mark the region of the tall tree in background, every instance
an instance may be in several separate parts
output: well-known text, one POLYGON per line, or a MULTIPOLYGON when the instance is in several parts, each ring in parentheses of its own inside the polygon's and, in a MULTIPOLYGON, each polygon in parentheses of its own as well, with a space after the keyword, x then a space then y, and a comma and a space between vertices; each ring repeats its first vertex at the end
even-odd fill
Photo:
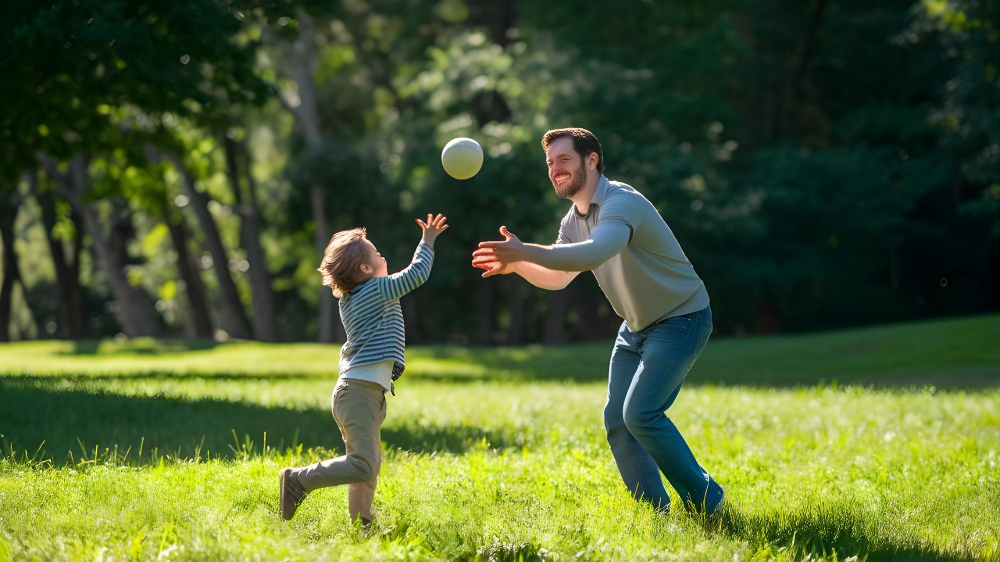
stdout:
POLYGON ((1 69, 10 80, 0 99, 9 110, 3 116, 0 149, 8 150, 21 169, 31 168, 36 157, 80 215, 111 283, 127 331, 132 335, 158 334, 156 314, 147 295, 129 283, 121 269, 126 259, 116 246, 121 234, 129 232, 127 205, 112 204, 120 227, 107 235, 101 231, 96 208, 87 200, 87 163, 93 155, 127 142, 111 108, 131 104, 151 114, 170 112, 180 115, 212 114, 216 105, 249 101, 265 92, 252 70, 252 45, 237 45, 233 40, 241 25, 234 15, 215 1, 203 0, 174 6, 150 2, 59 2, 54 5, 6 4, 2 11, 10 31, 3 36, 1 69), (61 171, 58 160, 71 161, 67 172, 61 171))

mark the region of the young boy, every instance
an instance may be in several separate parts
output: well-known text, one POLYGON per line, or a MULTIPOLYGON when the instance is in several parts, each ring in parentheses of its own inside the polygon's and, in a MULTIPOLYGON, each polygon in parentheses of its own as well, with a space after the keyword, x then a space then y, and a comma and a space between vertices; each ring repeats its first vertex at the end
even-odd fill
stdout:
POLYGON ((349 511, 352 521, 360 519, 366 528, 373 520, 371 509, 381 463, 380 427, 386 416, 385 392, 393 390, 393 381, 399 378, 404 368, 404 324, 399 299, 425 282, 429 276, 433 260, 433 245, 438 235, 448 228, 445 216, 427 214, 427 222, 415 219, 424 233, 410 265, 398 273, 388 275, 386 261, 367 238, 365 229, 361 228, 338 232, 332 237, 318 271, 322 274, 324 286, 329 286, 338 299, 347 339, 341 350, 340 375, 332 395, 332 412, 346 446, 346 455, 298 468, 285 468, 280 473, 280 510, 285 521, 292 518, 298 506, 309 492, 324 487, 348 484, 349 511))

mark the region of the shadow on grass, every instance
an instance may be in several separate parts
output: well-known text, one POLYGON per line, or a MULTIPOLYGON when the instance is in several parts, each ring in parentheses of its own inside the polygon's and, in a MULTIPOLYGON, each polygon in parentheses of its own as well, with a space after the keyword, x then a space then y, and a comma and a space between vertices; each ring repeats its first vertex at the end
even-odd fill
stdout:
MULTIPOLYGON (((329 411, 299 410, 209 399, 197 400, 127 396, 108 393, 57 389, 23 380, 0 380, 0 445, 3 454, 10 454, 12 448, 19 456, 26 451, 29 456, 44 442, 38 459, 52 459, 55 463, 106 458, 110 449, 123 456, 130 448, 126 462, 142 464, 167 456, 183 459, 243 457, 245 449, 257 455, 263 449, 265 432, 268 448, 280 451, 300 444, 306 449, 320 446, 343 453, 344 447, 339 431, 329 411)), ((464 425, 429 426, 390 423, 382 428, 382 441, 390 448, 420 453, 437 452, 463 453, 485 437, 492 447, 502 448, 511 445, 515 437, 464 425)))
POLYGON ((214 348, 219 344, 213 340, 207 339, 164 339, 160 340, 149 338, 138 338, 101 350, 100 348, 101 340, 90 339, 86 340, 74 340, 73 345, 73 351, 57 352, 56 355, 106 355, 125 354, 154 355, 184 352, 209 350, 214 348))
POLYGON ((331 389, 336 382, 336 374, 322 374, 298 372, 243 373, 235 372, 176 372, 151 370, 139 372, 84 374, 20 375, 12 377, 7 380, 16 380, 32 384, 51 384, 55 382, 66 382, 74 384, 84 384, 93 382, 156 380, 165 382, 181 380, 188 381, 198 379, 209 381, 274 381, 278 382, 307 380, 330 381, 331 389))
POLYGON ((718 520, 708 522, 708 527, 737 540, 744 540, 762 549, 758 554, 763 558, 771 558, 786 550, 794 557, 802 558, 806 554, 828 557, 835 553, 839 559, 854 556, 870 561, 893 560, 923 561, 938 560, 961 560, 965 559, 919 545, 915 538, 878 530, 885 525, 873 516, 866 518, 852 510, 850 505, 823 507, 812 512, 747 513, 735 508, 727 509, 718 520))

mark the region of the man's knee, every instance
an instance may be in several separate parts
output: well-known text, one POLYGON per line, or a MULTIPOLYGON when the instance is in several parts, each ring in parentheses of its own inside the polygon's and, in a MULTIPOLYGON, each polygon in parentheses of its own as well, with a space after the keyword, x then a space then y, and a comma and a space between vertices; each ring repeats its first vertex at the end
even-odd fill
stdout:
POLYGON ((606 405, 604 411, 604 422, 608 441, 613 442, 616 437, 624 432, 628 432, 623 418, 620 405, 616 407, 610 405, 606 405))
POLYGON ((664 415, 663 412, 659 412, 642 407, 638 404, 627 402, 624 406, 622 414, 623 421, 625 426, 630 432, 634 433, 638 430, 642 430, 651 427, 657 418, 664 415))

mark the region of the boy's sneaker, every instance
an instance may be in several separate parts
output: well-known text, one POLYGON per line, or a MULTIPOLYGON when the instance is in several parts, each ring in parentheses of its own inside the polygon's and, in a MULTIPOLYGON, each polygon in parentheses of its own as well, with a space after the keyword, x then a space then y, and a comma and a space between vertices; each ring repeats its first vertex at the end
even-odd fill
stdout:
POLYGON ((293 517, 297 508, 302 502, 307 493, 303 488, 298 479, 294 474, 292 468, 286 468, 280 471, 280 505, 281 515, 284 520, 291 520, 293 517))

